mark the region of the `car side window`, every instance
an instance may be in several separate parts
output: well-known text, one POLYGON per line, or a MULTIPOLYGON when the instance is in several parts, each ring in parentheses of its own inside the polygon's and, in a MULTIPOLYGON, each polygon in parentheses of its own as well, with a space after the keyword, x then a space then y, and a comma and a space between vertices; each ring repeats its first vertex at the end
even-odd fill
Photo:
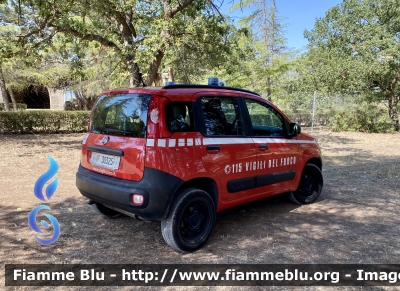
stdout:
POLYGON ((283 121, 283 117, 273 108, 261 102, 255 100, 249 99, 245 99, 247 108, 249 113, 253 128, 253 132, 255 136, 283 136, 283 128, 284 124, 283 121))
POLYGON ((193 119, 192 104, 189 102, 169 102, 166 106, 166 111, 167 127, 169 131, 174 132, 190 132, 194 131, 193 119))
POLYGON ((241 119, 239 107, 237 102, 237 98, 219 97, 201 97, 201 103, 203 115, 205 131, 203 134, 208 135, 243 135, 242 119, 241 119))

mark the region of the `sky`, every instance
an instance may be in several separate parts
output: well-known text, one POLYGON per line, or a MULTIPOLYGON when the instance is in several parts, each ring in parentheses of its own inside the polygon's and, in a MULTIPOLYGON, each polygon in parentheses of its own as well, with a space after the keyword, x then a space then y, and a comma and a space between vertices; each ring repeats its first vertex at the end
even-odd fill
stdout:
MULTIPOLYGON (((316 19, 319 18, 324 17, 327 10, 332 7, 343 2, 340 0, 275 0, 279 17, 282 18, 282 22, 286 24, 285 33, 288 47, 299 50, 304 50, 308 42, 303 35, 305 29, 309 30, 313 29, 316 19)), ((238 19, 246 13, 236 12, 230 12, 229 10, 232 0, 225 0, 221 9, 221 13, 228 14, 236 19, 238 19)), ((240 0, 233 0, 236 4, 240 0)))

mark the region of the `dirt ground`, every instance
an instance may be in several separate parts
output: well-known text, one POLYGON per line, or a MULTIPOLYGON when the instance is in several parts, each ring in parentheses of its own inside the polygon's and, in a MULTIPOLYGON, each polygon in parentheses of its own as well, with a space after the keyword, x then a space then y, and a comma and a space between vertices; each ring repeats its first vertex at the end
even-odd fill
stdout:
MULTIPOLYGON (((174 251, 165 244, 161 234, 159 222, 145 222, 126 217, 115 219, 103 218, 92 210, 75 186, 75 174, 80 160, 80 145, 84 134, 54 135, 0 135, 0 208, 0 289, 9 290, 140 290, 144 287, 34 287, 4 287, 4 263, 56 263, 141 264, 184 263, 239 264, 243 263, 284 264, 357 264, 400 263, 400 134, 333 133, 319 128, 313 133, 322 148, 323 160, 324 188, 320 197, 314 204, 303 206, 291 204, 281 195, 218 213, 214 230, 205 247, 195 253, 182 255, 174 251), (51 209, 50 214, 58 219, 61 229, 59 240, 49 246, 41 246, 34 238, 35 234, 29 227, 27 220, 29 212, 41 203, 33 194, 33 187, 38 177, 48 169, 47 155, 52 156, 60 166, 58 173, 59 185, 55 194, 47 204, 51 209)), ((265 287, 146 287, 150 290, 265 290, 265 287)), ((289 290, 336 290, 340 288, 316 287, 284 287, 289 290)), ((341 290, 371 290, 364 287, 342 287, 341 290)), ((375 287, 375 290, 395 290, 395 287, 375 287)))

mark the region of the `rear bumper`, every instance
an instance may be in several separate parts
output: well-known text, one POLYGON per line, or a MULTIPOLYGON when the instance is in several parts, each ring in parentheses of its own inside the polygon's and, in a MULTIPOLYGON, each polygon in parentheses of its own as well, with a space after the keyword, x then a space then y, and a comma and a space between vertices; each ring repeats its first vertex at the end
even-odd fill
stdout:
POLYGON ((98 203, 132 213, 149 220, 159 220, 163 219, 167 216, 174 194, 179 187, 183 184, 183 180, 164 172, 150 168, 145 168, 142 180, 137 182, 111 177, 99 174, 85 169, 80 165, 76 174, 76 185, 82 195, 98 203), (132 199, 132 194, 142 194, 144 198, 144 203, 139 206, 133 204, 132 199))

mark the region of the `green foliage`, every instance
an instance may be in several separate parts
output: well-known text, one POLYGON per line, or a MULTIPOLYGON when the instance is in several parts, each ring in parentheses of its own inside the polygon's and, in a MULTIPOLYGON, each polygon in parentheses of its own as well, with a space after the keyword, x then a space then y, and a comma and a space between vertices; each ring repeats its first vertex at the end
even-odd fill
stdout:
POLYGON ((0 5, 0 44, 0 65, 2 65, 3 73, 7 88, 13 88, 13 90, 22 90, 31 85, 53 87, 64 87, 70 81, 69 72, 70 61, 68 59, 69 45, 61 45, 61 38, 58 36, 51 39, 51 43, 46 37, 46 41, 42 39, 33 39, 31 34, 28 38, 23 35, 28 33, 27 28, 32 23, 31 19, 36 15, 25 6, 21 6, 21 11, 18 5, 11 0, 8 5, 0 5))
MULTIPOLYGON (((25 110, 27 107, 27 105, 23 103, 17 103, 17 110, 25 110)), ((4 105, 3 103, 0 103, 0 111, 4 111, 5 110, 4 105)))
POLYGON ((134 1, 102 0, 57 1, 49 2, 39 0, 27 1, 10 0, 11 6, 16 12, 20 6, 24 15, 21 19, 21 31, 23 50, 30 53, 34 49, 45 52, 47 48, 60 47, 60 45, 54 45, 55 40, 64 45, 67 50, 71 71, 71 75, 73 79, 85 81, 89 79, 90 72, 84 70, 91 66, 98 67, 94 70, 102 77, 99 64, 96 60, 96 51, 102 51, 102 57, 109 56, 113 58, 105 76, 114 78, 113 82, 119 84, 128 82, 129 86, 141 86, 141 74, 150 86, 156 79, 164 57, 171 50, 202 42, 206 44, 212 42, 217 46, 223 41, 218 42, 224 35, 221 17, 214 15, 214 7, 210 1, 203 0, 199 1, 190 0, 178 1, 159 0, 150 2, 146 0, 134 1))
POLYGON ((203 72, 202 68, 210 69, 220 64, 225 59, 229 58, 230 40, 226 37, 231 28, 219 14, 215 13, 215 9, 210 1, 169 1, 163 0, 152 2, 144 1, 58 1, 49 2, 37 0, 29 1, 9 0, 7 5, 0 5, 0 42, 5 45, 0 46, 0 64, 3 68, 6 86, 21 90, 31 84, 49 87, 64 88, 81 93, 83 98, 91 98, 110 88, 142 85, 140 76, 143 75, 146 84, 151 86, 162 69, 173 66, 178 77, 189 75, 191 79, 203 72), (182 64, 188 64, 183 69, 182 64))
POLYGON ((195 19, 186 25, 182 22, 182 27, 180 27, 181 33, 192 35, 191 42, 186 42, 178 41, 166 52, 165 61, 162 66, 165 72, 168 66, 174 68, 174 75, 176 83, 200 83, 207 79, 206 76, 216 68, 229 67, 231 64, 240 61, 236 58, 237 46, 235 35, 240 32, 231 24, 226 22, 223 18, 217 15, 211 15, 207 17, 203 15, 197 15, 195 19), (214 21, 206 20, 211 17, 214 21))
POLYGON ((27 111, 4 112, 0 111, 0 133, 4 134, 13 133, 58 133, 62 132, 65 133, 82 132, 86 131, 88 122, 90 115, 90 111, 60 111, 38 110, 25 110, 27 111))
POLYGON ((239 63, 230 68, 224 68, 218 75, 226 81, 229 86, 233 86, 250 89, 257 92, 265 98, 271 100, 280 93, 281 87, 278 80, 289 70, 292 65, 291 58, 293 54, 286 46, 286 40, 283 34, 284 25, 278 14, 274 0, 244 0, 236 3, 231 9, 236 10, 248 7, 251 11, 250 15, 243 18, 239 21, 241 29, 247 32, 236 36, 238 51, 236 59, 238 59, 239 63))
MULTIPOLYGON (((296 122, 300 124, 302 126, 311 127, 312 123, 312 111, 300 111, 284 110, 284 112, 289 118, 292 122, 296 122)), ((321 126, 327 126, 335 111, 331 110, 323 110, 314 114, 314 126, 318 125, 321 126)))
POLYGON ((313 30, 304 32, 310 42, 309 50, 303 60, 303 69, 299 71, 298 86, 308 87, 307 90, 322 90, 326 92, 360 92, 374 98, 370 101, 388 100, 389 117, 393 120, 396 130, 400 130, 399 119, 397 105, 400 99, 400 44, 399 32, 400 22, 400 0, 383 0, 379 1, 363 0, 348 0, 328 10, 324 18, 318 19, 313 30))
POLYGON ((380 108, 373 104, 365 102, 361 104, 355 104, 346 108, 332 112, 332 116, 329 121, 329 128, 334 131, 347 131, 376 132, 392 132, 394 129, 393 121, 388 117, 385 109, 380 108))

